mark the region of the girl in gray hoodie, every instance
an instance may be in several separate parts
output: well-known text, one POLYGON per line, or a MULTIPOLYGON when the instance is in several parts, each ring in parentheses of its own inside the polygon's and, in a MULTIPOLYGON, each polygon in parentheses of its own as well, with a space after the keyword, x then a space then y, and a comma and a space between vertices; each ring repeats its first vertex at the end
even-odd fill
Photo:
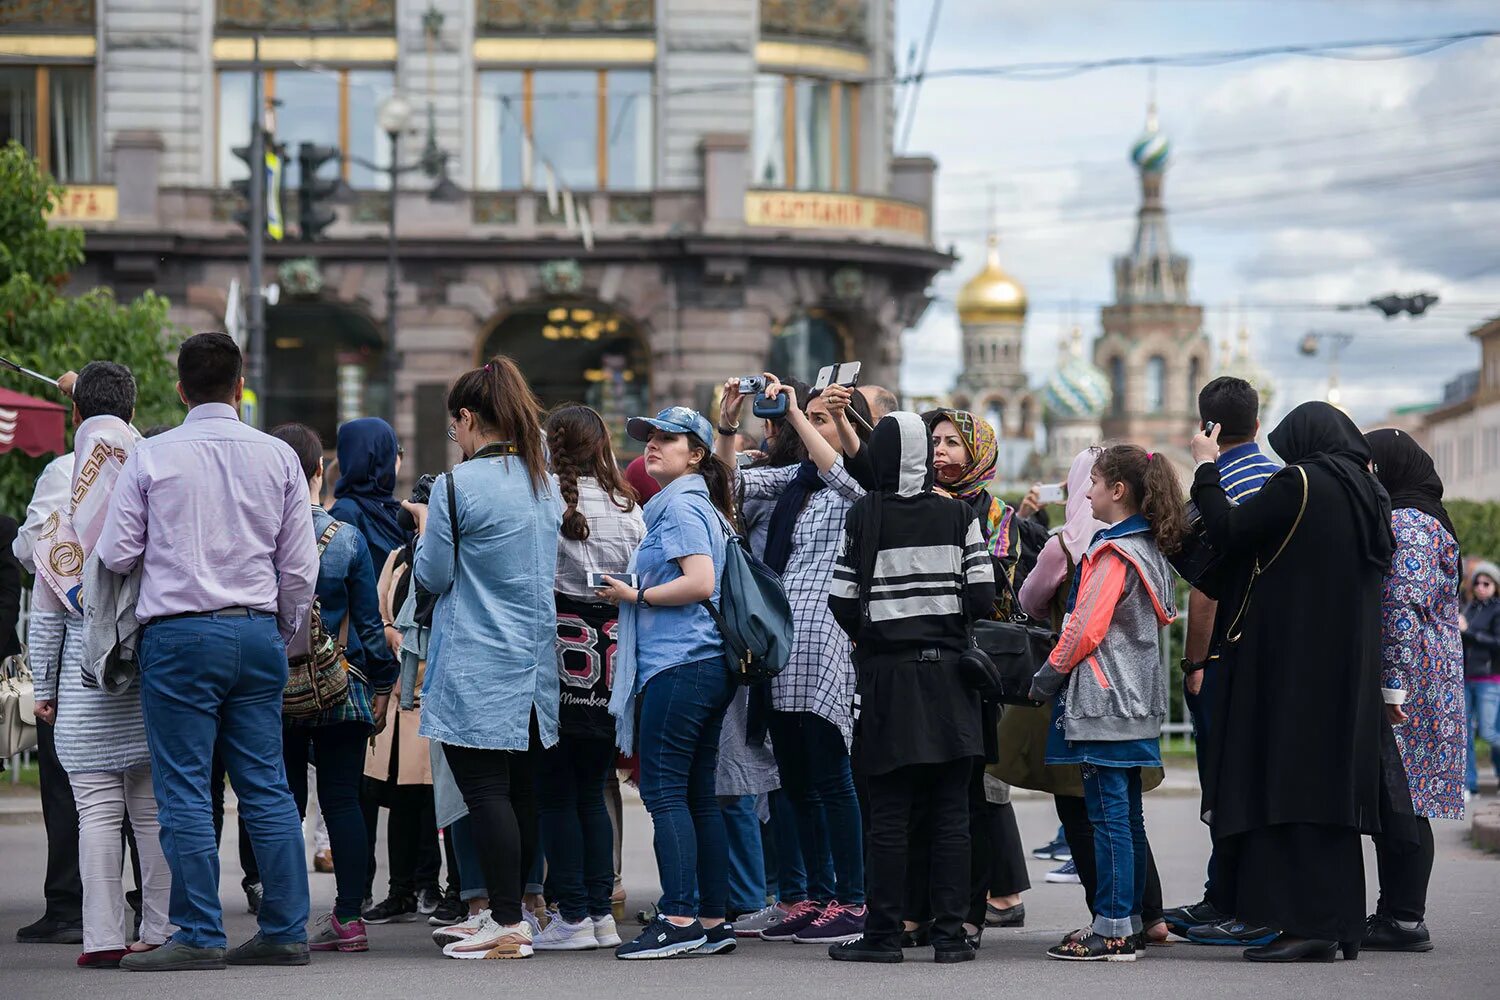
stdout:
POLYGON ((1133 961, 1141 944, 1141 907, 1147 867, 1142 807, 1141 767, 1160 767, 1159 736, 1167 713, 1167 677, 1162 665, 1160 629, 1176 618, 1173 573, 1166 556, 1179 548, 1187 526, 1180 483, 1168 460, 1131 444, 1105 448, 1092 468, 1088 496, 1095 518, 1110 526, 1096 533, 1077 569, 1071 606, 1056 648, 1033 680, 1032 699, 1056 699, 1045 763, 1081 765, 1085 799, 1094 830, 1098 872, 1093 925, 1071 934, 1047 953, 1051 958, 1074 961, 1133 961))

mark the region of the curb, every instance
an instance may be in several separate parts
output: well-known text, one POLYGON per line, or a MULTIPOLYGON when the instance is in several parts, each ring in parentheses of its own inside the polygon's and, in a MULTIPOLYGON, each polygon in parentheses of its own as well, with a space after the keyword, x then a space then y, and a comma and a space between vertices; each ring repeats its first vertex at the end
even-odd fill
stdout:
POLYGON ((1479 849, 1494 852, 1500 852, 1500 801, 1492 800, 1474 809, 1471 824, 1471 835, 1474 846, 1479 849))

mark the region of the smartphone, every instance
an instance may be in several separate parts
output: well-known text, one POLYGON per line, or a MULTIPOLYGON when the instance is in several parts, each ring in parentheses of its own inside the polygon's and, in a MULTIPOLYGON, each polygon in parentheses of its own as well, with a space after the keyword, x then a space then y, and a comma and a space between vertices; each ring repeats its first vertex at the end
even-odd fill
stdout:
POLYGON ((1215 427, 1217 426, 1215 422, 1211 421, 1206 421, 1202 423, 1203 433, 1208 436, 1212 436, 1215 427))
POLYGON ((813 387, 815 391, 824 389, 831 385, 835 384, 852 388, 858 384, 861 367, 861 363, 857 361, 826 366, 820 369, 817 379, 813 387))
POLYGON ((638 578, 636 574, 627 572, 611 573, 589 572, 587 576, 587 585, 592 590, 606 589, 609 585, 605 578, 606 576, 623 583, 632 588, 638 588, 638 578))
POLYGON ((1057 483, 1055 484, 1041 484, 1038 489, 1038 502, 1043 505, 1061 504, 1066 502, 1066 483, 1057 483))

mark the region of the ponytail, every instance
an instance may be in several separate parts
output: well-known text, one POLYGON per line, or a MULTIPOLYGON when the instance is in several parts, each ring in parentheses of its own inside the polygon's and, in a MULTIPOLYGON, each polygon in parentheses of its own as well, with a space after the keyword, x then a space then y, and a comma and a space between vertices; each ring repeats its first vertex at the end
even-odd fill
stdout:
POLYGON ((736 525, 733 473, 729 466, 717 457, 707 444, 694 434, 685 434, 690 449, 702 450, 705 456, 697 470, 705 481, 711 502, 725 517, 732 527, 736 525))
POLYGON ((498 354, 484 365, 463 374, 455 382, 448 395, 447 406, 451 416, 456 419, 461 409, 468 409, 486 432, 511 443, 526 468, 534 496, 544 489, 547 472, 540 423, 541 407, 525 378, 513 360, 498 354))
POLYGON ((1186 508, 1177 474, 1166 457, 1158 453, 1149 453, 1136 445, 1115 445, 1102 450, 1093 468, 1105 484, 1124 483, 1130 497, 1150 524, 1154 539, 1164 555, 1172 555, 1179 551, 1188 532, 1186 508))

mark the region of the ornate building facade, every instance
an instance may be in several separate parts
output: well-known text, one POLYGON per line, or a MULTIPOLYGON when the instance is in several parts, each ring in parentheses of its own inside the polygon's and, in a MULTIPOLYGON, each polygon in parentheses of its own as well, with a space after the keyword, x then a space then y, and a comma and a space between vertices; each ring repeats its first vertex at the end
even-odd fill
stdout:
POLYGON ((266 279, 280 285, 280 302, 268 308, 261 422, 307 421, 331 444, 338 423, 355 416, 393 412, 411 475, 449 464, 444 396, 454 374, 497 352, 516 357, 547 404, 583 398, 613 417, 677 401, 707 408, 724 377, 767 369, 806 377, 833 360, 862 360, 866 381, 897 385, 901 332, 924 313, 930 280, 952 260, 933 245, 930 212, 937 165, 926 157, 893 157, 891 88, 867 83, 894 63, 893 0, 114 0, 24 0, 0 8, 0 77, 15 108, 9 128, 69 190, 58 215, 87 229, 87 260, 78 284, 112 286, 123 298, 154 288, 173 300, 173 319, 192 330, 223 327, 232 284, 247 285, 246 240, 229 186, 249 169, 231 150, 249 141, 255 35, 277 142, 287 146, 285 206, 295 218, 298 143, 336 144, 342 155, 319 176, 343 181, 351 192, 319 242, 267 241, 266 279), (395 93, 415 111, 391 139, 380 112, 395 93), (394 310, 387 307, 388 244, 395 214, 394 310), (393 202, 388 179, 393 147, 402 171, 393 202))

